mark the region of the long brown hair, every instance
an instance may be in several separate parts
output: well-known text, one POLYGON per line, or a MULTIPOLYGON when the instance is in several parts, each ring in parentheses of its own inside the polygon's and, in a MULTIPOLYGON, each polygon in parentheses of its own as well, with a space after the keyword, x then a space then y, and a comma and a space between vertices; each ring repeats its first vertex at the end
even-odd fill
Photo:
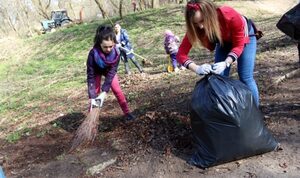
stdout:
POLYGON ((185 13, 185 18, 187 30, 187 35, 191 44, 199 43, 202 44, 204 43, 204 39, 207 38, 212 43, 217 41, 217 39, 220 44, 222 44, 222 40, 220 27, 218 18, 217 9, 219 7, 209 0, 190 0, 186 8, 185 13), (193 21, 194 15, 198 9, 201 13, 203 17, 203 24, 204 28, 200 29, 199 27, 195 27, 193 21), (194 6, 192 8, 188 7, 190 6, 194 6))

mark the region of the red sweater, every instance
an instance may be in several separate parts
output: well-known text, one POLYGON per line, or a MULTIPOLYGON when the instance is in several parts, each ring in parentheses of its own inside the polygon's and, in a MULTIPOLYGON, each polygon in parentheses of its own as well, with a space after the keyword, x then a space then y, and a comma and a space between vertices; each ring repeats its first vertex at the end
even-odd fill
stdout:
MULTIPOLYGON (((221 33, 224 46, 229 43, 232 47, 230 53, 227 55, 231 57, 235 60, 240 56, 244 48, 244 44, 249 43, 248 30, 247 24, 244 18, 236 11, 232 8, 227 6, 222 6, 217 9, 219 24, 220 22, 221 33)), ((192 45, 189 41, 187 34, 185 34, 176 57, 179 63, 183 64, 185 67, 193 61, 189 61, 188 54, 192 47, 192 45)), ((202 42, 203 46, 212 51, 215 49, 216 44, 209 41, 207 37, 202 42)))

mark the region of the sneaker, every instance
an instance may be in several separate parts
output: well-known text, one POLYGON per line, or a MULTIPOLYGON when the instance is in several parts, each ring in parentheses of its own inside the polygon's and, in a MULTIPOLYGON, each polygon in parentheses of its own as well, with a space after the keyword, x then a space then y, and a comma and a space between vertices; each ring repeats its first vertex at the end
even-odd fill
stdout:
POLYGON ((136 118, 133 114, 129 113, 125 115, 125 119, 128 121, 131 121, 136 119, 136 118))
POLYGON ((179 68, 178 70, 177 66, 174 70, 174 72, 179 72, 179 68))

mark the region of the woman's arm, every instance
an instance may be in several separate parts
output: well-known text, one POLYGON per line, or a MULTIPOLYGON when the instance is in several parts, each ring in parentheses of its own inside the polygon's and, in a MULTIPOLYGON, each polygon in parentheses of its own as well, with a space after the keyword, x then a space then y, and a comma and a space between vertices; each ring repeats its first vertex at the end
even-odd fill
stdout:
POLYGON ((243 18, 239 13, 234 10, 232 11, 233 15, 229 23, 230 32, 232 36, 231 35, 232 48, 227 58, 230 57, 231 57, 233 61, 237 60, 243 51, 245 43, 245 25, 243 19, 243 18))
POLYGON ((190 51, 190 50, 192 47, 191 43, 190 43, 188 38, 187 35, 185 35, 182 41, 182 42, 179 47, 178 52, 176 56, 177 61, 181 64, 185 66, 187 69, 190 63, 193 63, 191 62, 193 61, 189 60, 188 55, 190 51))

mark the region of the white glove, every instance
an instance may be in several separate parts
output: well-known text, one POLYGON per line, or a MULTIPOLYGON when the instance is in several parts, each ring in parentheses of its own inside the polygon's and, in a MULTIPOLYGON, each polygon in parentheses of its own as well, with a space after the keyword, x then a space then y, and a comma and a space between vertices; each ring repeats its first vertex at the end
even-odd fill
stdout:
POLYGON ((95 102, 96 102, 98 107, 102 107, 103 105, 104 99, 105 101, 106 95, 108 93, 104 92, 101 92, 99 96, 96 98, 95 97, 95 102))
POLYGON ((224 62, 218 62, 214 64, 213 63, 212 69, 212 73, 219 74, 220 74, 225 70, 227 66, 227 62, 223 61, 224 62))
POLYGON ((132 53, 133 53, 133 49, 132 48, 129 52, 128 50, 126 54, 128 55, 132 53))
POLYGON ((210 73, 212 69, 211 65, 209 64, 203 64, 199 66, 199 64, 196 69, 196 73, 199 75, 205 75, 210 73))
POLYGON ((116 48, 118 48, 118 50, 121 46, 121 44, 119 42, 117 45, 116 43, 116 48))
POLYGON ((119 48, 120 50, 126 53, 129 53, 127 52, 131 51, 126 48, 120 45, 119 48))
POLYGON ((101 104, 98 105, 101 107, 103 106, 104 99, 105 101, 106 95, 108 93, 104 92, 99 93, 101 94, 96 98, 96 101, 101 104))
POLYGON ((99 104, 96 100, 97 99, 91 99, 91 108, 98 107, 100 107, 99 104))

